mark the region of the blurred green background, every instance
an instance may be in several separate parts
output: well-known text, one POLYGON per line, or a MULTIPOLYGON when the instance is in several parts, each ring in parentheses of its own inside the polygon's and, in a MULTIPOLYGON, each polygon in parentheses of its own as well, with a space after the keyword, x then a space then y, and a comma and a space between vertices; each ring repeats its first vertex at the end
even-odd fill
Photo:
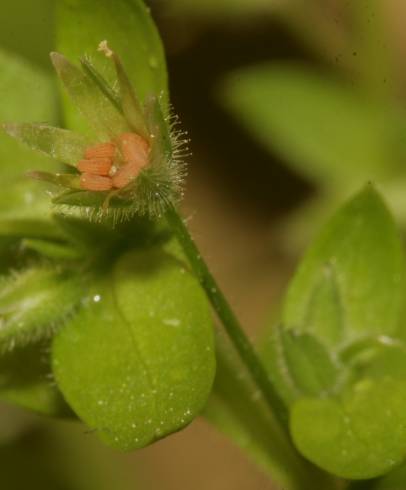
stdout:
MULTIPOLYGON (((398 0, 151 0, 149 4, 163 38, 168 57, 172 102, 190 136, 192 155, 184 209, 198 243, 241 319, 254 338, 260 338, 263 327, 275 318, 282 292, 300 254, 325 218, 349 195, 367 181, 374 181, 385 195, 401 227, 406 230, 406 90, 404 22, 406 18, 406 4, 398 0)), ((202 419, 184 431, 135 454, 122 455, 106 449, 81 424, 41 419, 4 404, 0 406, 0 470, 3 488, 9 490, 38 489, 72 490, 111 489, 172 490, 189 489, 270 489, 275 487, 234 445, 202 419)), ((0 48, 51 74, 48 53, 54 48, 53 0, 16 0, 3 2, 1 12, 0 48)), ((0 75, 0 97, 7 102, 7 84, 0 75)), ((3 101, 0 118, 11 118, 3 101)))

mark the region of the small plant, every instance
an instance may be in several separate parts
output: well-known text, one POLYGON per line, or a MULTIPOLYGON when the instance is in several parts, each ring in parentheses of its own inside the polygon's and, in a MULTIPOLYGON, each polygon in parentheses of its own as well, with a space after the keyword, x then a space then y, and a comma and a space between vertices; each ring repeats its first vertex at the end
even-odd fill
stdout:
POLYGON ((169 109, 165 62, 160 41, 151 18, 141 1, 120 1, 112 15, 107 2, 88 0, 59 7, 61 50, 68 55, 53 53, 50 57, 67 92, 89 124, 73 115, 69 101, 64 103, 68 130, 41 123, 3 122, 4 132, 52 159, 28 174, 41 182, 13 182, 11 194, 33 192, 34 212, 12 202, 7 219, 0 217, 2 271, 0 348, 2 372, 7 380, 0 388, 0 397, 49 416, 78 417, 110 445, 121 450, 139 449, 187 426, 200 412, 234 439, 285 490, 356 488, 384 489, 402 479, 402 465, 406 456, 406 352, 403 322, 406 275, 402 243, 393 220, 378 192, 369 184, 339 210, 310 247, 288 289, 279 325, 273 326, 259 352, 251 344, 192 239, 178 210, 185 174, 186 139, 169 109), (214 335, 211 305, 227 336, 214 335), (126 36, 136 34, 135 54, 128 51, 126 36), (82 33, 73 27, 78 20, 91 27, 82 33), (128 18, 133 31, 123 32, 124 27, 128 18), (252 391, 259 392, 259 401, 253 401, 252 391))

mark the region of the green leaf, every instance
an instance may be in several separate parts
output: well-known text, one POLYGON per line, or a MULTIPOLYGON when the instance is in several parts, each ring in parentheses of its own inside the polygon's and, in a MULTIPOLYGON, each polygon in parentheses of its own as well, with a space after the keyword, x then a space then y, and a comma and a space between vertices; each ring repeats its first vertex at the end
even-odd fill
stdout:
POLYGON ((34 267, 2 279, 0 283, 0 352, 12 350, 17 346, 23 346, 29 343, 33 343, 43 338, 49 338, 62 323, 67 320, 81 299, 84 286, 84 278, 76 279, 69 273, 55 270, 50 267, 34 267))
POLYGON ((119 259, 112 273, 91 290, 88 302, 81 311, 55 338, 53 348, 53 367, 58 385, 74 411, 110 445, 125 450, 142 447, 183 427, 192 421, 205 405, 213 381, 215 365, 211 315, 206 299, 196 279, 188 273, 183 264, 163 251, 153 249, 130 252, 119 259))
POLYGON ((31 250, 46 258, 58 261, 73 261, 84 258, 84 250, 72 244, 61 243, 40 239, 26 239, 21 242, 22 249, 31 250))
POLYGON ((53 380, 49 358, 49 342, 41 342, 36 344, 28 345, 5 354, 0 357, 0 399, 23 407, 48 416, 71 416, 72 412, 66 404, 62 397, 53 380))
POLYGON ((287 330, 277 326, 272 329, 271 336, 267 344, 267 363, 271 373, 272 380, 281 396, 287 405, 291 405, 295 400, 304 396, 325 396, 334 392, 341 383, 345 375, 345 367, 338 362, 316 338, 308 334, 301 334, 293 330, 287 330))
MULTIPOLYGON (((38 68, 10 53, 0 50, 0 64, 2 68, 0 74, 0 93, 8 95, 3 97, 0 109, 0 122, 9 121, 42 121, 53 122, 57 119, 56 102, 56 89, 50 76, 38 68)), ((20 176, 26 171, 34 168, 41 169, 49 169, 54 167, 53 161, 42 156, 34 154, 30 151, 11 139, 6 135, 0 133, 0 158, 1 164, 0 171, 2 182, 13 180, 16 176, 20 176)))
POLYGON ((30 148, 41 152, 63 163, 70 165, 75 166, 78 161, 84 157, 84 153, 90 142, 83 136, 75 132, 37 123, 7 123, 2 125, 3 128, 7 134, 22 142, 30 148))
POLYGON ((116 136, 129 130, 129 128, 123 116, 98 87, 91 78, 86 75, 83 71, 71 63, 62 55, 58 53, 52 53, 51 56, 53 64, 69 95, 76 106, 94 130, 98 138, 102 141, 110 141, 116 136))
POLYGON ((406 349, 403 343, 404 334, 402 324, 404 307, 405 267, 401 241, 390 213, 374 189, 370 185, 340 209, 324 228, 305 256, 288 290, 282 316, 282 328, 274 329, 268 343, 267 361, 274 384, 290 408, 290 426, 293 441, 303 455, 327 471, 344 478, 371 478, 384 474, 403 461, 406 455, 406 417, 403 412, 406 401, 406 349))
POLYGON ((15 53, 22 57, 46 68, 48 67, 48 62, 47 55, 52 48, 54 40, 54 0, 42 0, 34 3, 29 0, 17 0, 19 1, 3 3, 2 8, 2 18, 7 20, 2 26, 0 33, 0 45, 11 52, 15 53))
POLYGON ((399 326, 400 314, 403 303, 405 279, 404 260, 400 237, 392 218, 384 203, 372 187, 368 186, 340 210, 325 227, 305 256, 289 288, 284 305, 283 322, 288 328, 295 328, 299 331, 311 333, 331 347, 350 343, 361 337, 383 335, 395 335, 399 326))
MULTIPOLYGON (((26 232, 44 235, 43 234, 55 233, 49 223, 50 214, 49 201, 43 189, 24 178, 24 173, 30 169, 55 169, 55 162, 42 155, 37 155, 17 142, 12 140, 8 135, 0 133, 0 173, 3 186, 0 198, 0 236, 19 237, 26 232)), ((56 92, 52 79, 38 68, 15 56, 0 50, 0 63, 2 67, 0 75, 0 92, 6 94, 0 108, 0 121, 10 120, 17 121, 33 121, 38 120, 54 122, 56 118, 56 92)))
POLYGON ((383 477, 378 479, 358 482, 353 482, 348 488, 348 490, 403 490, 406 486, 406 465, 403 464, 387 474, 383 477))
MULTIPOLYGON (((57 29, 58 49, 72 60, 79 60, 85 53, 98 72, 104 75, 111 86, 115 85, 116 75, 112 63, 102 55, 96 53, 99 43, 104 40, 108 41, 112 49, 119 54, 132 83, 142 103, 148 95, 162 95, 162 105, 164 112, 168 113, 168 87, 165 58, 163 48, 156 28, 147 8, 141 0, 63 0, 58 3, 57 29)), ((78 127, 79 122, 68 105, 67 110, 68 127, 78 127)))
POLYGON ((37 219, 49 221, 50 216, 49 203, 45 198, 45 193, 43 188, 24 176, 24 178, 14 180, 3 187, 0 197, 0 220, 25 219, 37 219))
POLYGON ((227 78, 222 88, 221 94, 227 107, 262 145, 272 151, 278 151, 290 166, 310 180, 328 187, 358 186, 364 183, 366 174, 369 179, 379 179, 393 174, 397 169, 398 156, 392 152, 397 131, 394 116, 387 109, 369 100, 344 83, 297 65, 265 64, 236 72, 227 78))
POLYGON ((293 439, 299 450, 309 459, 326 470, 345 478, 356 479, 372 478, 386 473, 403 461, 406 454, 406 382, 385 378, 379 381, 364 379, 355 384, 338 399, 328 399, 304 398, 296 402, 292 408, 290 425, 293 439))

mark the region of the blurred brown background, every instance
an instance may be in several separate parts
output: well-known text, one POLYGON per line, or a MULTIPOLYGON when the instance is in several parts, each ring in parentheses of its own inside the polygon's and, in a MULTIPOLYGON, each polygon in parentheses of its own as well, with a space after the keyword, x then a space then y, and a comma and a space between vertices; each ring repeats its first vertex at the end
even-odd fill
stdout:
MULTIPOLYGON (((184 209, 197 242, 242 322, 253 339, 258 339, 266 326, 276 316, 282 294, 302 250, 313 232, 305 233, 303 241, 285 231, 293 216, 320 194, 319 184, 293 168, 286 155, 261 145, 224 106, 219 88, 224 78, 232 71, 260 63, 284 60, 299 61, 311 69, 322 69, 338 79, 371 92, 379 100, 382 86, 390 86, 392 101, 400 107, 406 94, 404 25, 406 18, 406 4, 399 0, 151 0, 150 4, 167 50, 173 104, 192 140, 189 177, 184 209), (372 23, 377 16, 384 27, 381 34, 363 51, 365 32, 356 16, 372 23), (382 63, 390 58, 391 70, 384 70, 382 63), (357 15, 352 9, 357 3, 357 15)), ((46 488, 58 490, 103 489, 177 490, 265 490, 273 488, 268 476, 255 467, 235 445, 204 420, 198 420, 184 431, 135 454, 123 455, 107 450, 80 424, 44 420, 2 404, 0 411, 0 472, 6 490, 46 488)), ((49 0, 3 2, 1 12, 0 46, 21 55, 50 71, 47 55, 53 44, 53 2, 49 0)))

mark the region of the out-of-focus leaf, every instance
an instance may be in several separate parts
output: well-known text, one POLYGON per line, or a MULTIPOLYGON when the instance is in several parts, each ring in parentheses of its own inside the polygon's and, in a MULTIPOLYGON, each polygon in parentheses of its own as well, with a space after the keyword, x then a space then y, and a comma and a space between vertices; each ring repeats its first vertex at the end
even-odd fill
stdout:
POLYGON ((47 69, 49 65, 48 58, 48 54, 52 48, 54 40, 54 6, 55 0, 42 0, 39 2, 33 2, 30 0, 17 0, 12 2, 3 2, 2 7, 2 19, 4 19, 0 33, 0 45, 9 51, 18 54, 18 56, 28 60, 47 69))
POLYGON ((394 89, 393 84, 397 77, 395 73, 394 59, 391 52, 393 48, 389 31, 389 25, 386 20, 385 4, 378 0, 359 0, 361 1, 348 3, 348 13, 352 20, 353 26, 352 37, 347 56, 353 56, 355 73, 363 90, 370 91, 371 95, 377 97, 386 97, 390 104, 394 89))
POLYGON ((3 186, 0 196, 0 220, 23 219, 33 219, 49 221, 50 214, 49 205, 42 197, 45 193, 43 188, 34 182, 24 177, 20 179, 15 180, 7 185, 3 186))
POLYGON ((53 379, 49 359, 49 352, 50 346, 46 341, 16 349, 0 357, 0 398, 11 403, 16 404, 39 413, 52 416, 66 416, 71 415, 71 411, 64 401, 53 379))
POLYGON ((265 64, 236 72, 226 79, 221 92, 225 104, 258 141, 271 150, 279 152, 287 163, 304 176, 315 182, 334 188, 351 185, 360 185, 367 179, 380 179, 392 174, 397 167, 399 158, 393 150, 397 129, 394 116, 384 106, 374 103, 344 83, 296 65, 285 65, 265 64))
POLYGON ((27 178, 15 180, 7 185, 5 185, 0 194, 0 237, 16 239, 27 238, 52 239, 60 240, 65 238, 64 233, 53 220, 48 198, 45 190, 42 185, 32 181, 27 178))
POLYGON ((59 243, 54 241, 39 239, 26 239, 21 242, 21 247, 36 252, 41 256, 49 259, 63 261, 70 261, 84 258, 84 250, 71 244, 65 243, 59 243))
MULTIPOLYGON (((26 425, 12 443, 0 446, 0 457, 2 472, 2 482, 5 489, 12 490, 28 489, 73 490, 135 490, 140 488, 137 483, 139 472, 133 461, 129 461, 120 454, 107 449, 94 437, 90 434, 83 434, 83 427, 77 424, 54 422, 50 424, 48 419, 25 417, 20 413, 14 410, 13 415, 26 425)), ((4 410, 1 410, 2 422, 4 417, 4 410)))
MULTIPOLYGON (((38 68, 10 53, 0 50, 0 64, 2 68, 0 74, 0 93, 2 97, 2 102, 0 108, 0 122, 11 121, 41 121, 54 122, 57 114, 56 107, 56 90, 50 76, 38 68)), ((6 135, 0 133, 0 174, 3 183, 7 180, 20 176, 27 170, 34 169, 46 169, 54 167, 51 160, 43 156, 33 154, 18 143, 12 140, 6 135)))
MULTIPOLYGON (((85 54, 98 71, 104 75, 110 85, 114 85, 116 78, 114 67, 102 54, 96 54, 97 47, 101 41, 107 40, 113 50, 118 53, 141 101, 150 95, 162 95, 161 101, 164 112, 168 112, 168 92, 166 66, 164 54, 159 35, 147 8, 141 0, 63 0, 58 3, 57 29, 58 49, 72 60, 78 60, 85 54)), ((66 106, 68 125, 75 128, 82 126, 70 106, 66 106)))
POLYGON ((50 222, 32 219, 9 219, 11 220, 3 219, 0 222, 0 237, 17 239, 28 238, 50 239, 52 240, 61 238, 61 232, 50 222))
POLYGON ((378 479, 365 481, 353 482, 349 485, 348 490, 403 490, 406 486, 406 465, 402 463, 402 465, 396 468, 392 471, 383 477, 378 479))
POLYGON ((81 299, 84 287, 84 278, 76 279, 71 274, 64 271, 58 271, 50 267, 33 267, 24 271, 2 279, 0 283, 0 351, 12 350, 17 346, 23 346, 51 336, 55 331, 71 314, 81 299))
POLYGON ((113 273, 92 289, 88 302, 71 322, 56 335, 53 346, 53 367, 58 385, 76 413, 110 445, 125 450, 142 447, 183 427, 192 421, 205 405, 213 380, 215 365, 212 326, 208 304, 196 279, 189 274, 181 262, 157 249, 131 252, 121 257, 115 267, 113 273))

